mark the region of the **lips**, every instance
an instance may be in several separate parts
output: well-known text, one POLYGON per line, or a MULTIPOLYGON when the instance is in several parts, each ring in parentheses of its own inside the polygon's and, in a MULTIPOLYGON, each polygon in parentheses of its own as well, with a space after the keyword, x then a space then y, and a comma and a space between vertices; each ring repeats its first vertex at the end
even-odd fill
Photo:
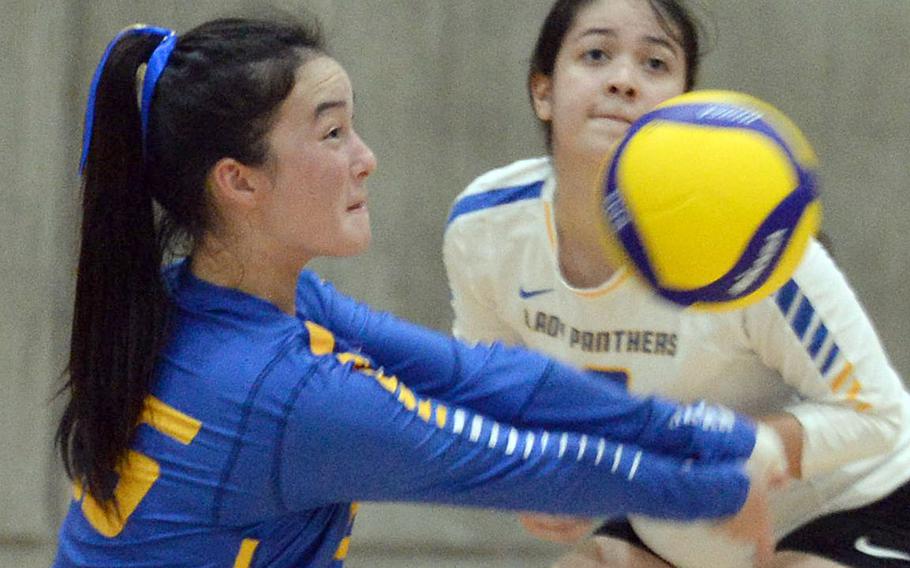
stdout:
POLYGON ((616 121, 617 122, 622 122, 629 125, 634 121, 626 116, 623 116, 618 114, 606 113, 594 115, 594 118, 599 119, 616 121))
POLYGON ((356 202, 348 207, 347 210, 349 212, 357 212, 366 210, 367 204, 366 200, 362 200, 356 202))

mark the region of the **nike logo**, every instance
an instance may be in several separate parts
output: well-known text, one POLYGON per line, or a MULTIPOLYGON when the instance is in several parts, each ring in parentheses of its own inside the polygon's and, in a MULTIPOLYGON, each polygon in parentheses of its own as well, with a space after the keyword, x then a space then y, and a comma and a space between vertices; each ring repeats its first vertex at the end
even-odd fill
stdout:
POLYGON ((872 545, 869 541, 868 537, 864 536, 857 539, 854 544, 855 549, 860 552, 869 556, 885 559, 892 559, 910 561, 910 554, 893 549, 872 545))
POLYGON ((553 291, 553 288, 540 289, 536 290, 532 290, 528 291, 521 287, 519 291, 519 296, 523 299, 528 299, 544 294, 548 293, 553 291))

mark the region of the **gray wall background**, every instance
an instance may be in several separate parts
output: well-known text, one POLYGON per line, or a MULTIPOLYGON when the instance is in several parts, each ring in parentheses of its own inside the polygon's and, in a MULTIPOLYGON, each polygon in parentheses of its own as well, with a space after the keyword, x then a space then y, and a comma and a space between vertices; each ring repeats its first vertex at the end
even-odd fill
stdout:
MULTIPOLYGON (((381 164, 370 185, 374 228, 373 249, 356 260, 320 261, 314 266, 344 290, 379 307, 436 328, 447 330, 451 317, 440 251, 442 232, 451 200, 471 178, 494 166, 543 152, 524 90, 525 63, 550 0, 285 0, 272 4, 293 13, 305 8, 321 18, 335 55, 347 69, 356 87, 358 129, 374 150, 381 164)), ((52 451, 52 435, 58 408, 52 397, 65 364, 79 212, 76 170, 80 148, 83 103, 93 68, 107 41, 123 26, 139 20, 184 30, 206 19, 258 5, 240 1, 2 0, 0 26, 0 290, 0 548, 52 542, 65 502, 66 487, 52 451)), ((910 378, 910 291, 905 281, 910 274, 910 14, 910 0, 702 0, 695 5, 707 26, 712 50, 706 57, 700 86, 742 90, 768 100, 789 114, 806 132, 820 156, 826 231, 834 238, 836 258, 867 307, 899 372, 910 378)), ((353 554, 378 548, 479 551, 501 559, 516 545, 543 563, 557 551, 522 535, 511 516, 496 513, 396 506, 368 506, 360 517, 353 554)))

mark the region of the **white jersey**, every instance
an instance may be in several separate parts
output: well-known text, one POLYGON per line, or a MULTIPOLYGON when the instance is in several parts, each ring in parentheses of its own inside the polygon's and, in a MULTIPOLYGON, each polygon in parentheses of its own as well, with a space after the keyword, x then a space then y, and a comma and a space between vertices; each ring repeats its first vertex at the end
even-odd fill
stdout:
POLYGON ((687 402, 703 398, 755 416, 783 410, 794 415, 804 427, 803 478, 773 499, 778 537, 823 514, 867 504, 891 492, 910 478, 910 396, 888 360, 870 322, 848 284, 823 247, 814 241, 793 278, 777 294, 740 311, 712 313, 681 309, 662 300, 631 274, 621 269, 599 288, 573 289, 560 275, 553 207, 555 179, 548 158, 520 161, 478 177, 455 201, 445 233, 444 256, 452 293, 455 336, 471 341, 501 341, 528 346, 562 360, 624 382, 633 393, 662 395, 687 402))

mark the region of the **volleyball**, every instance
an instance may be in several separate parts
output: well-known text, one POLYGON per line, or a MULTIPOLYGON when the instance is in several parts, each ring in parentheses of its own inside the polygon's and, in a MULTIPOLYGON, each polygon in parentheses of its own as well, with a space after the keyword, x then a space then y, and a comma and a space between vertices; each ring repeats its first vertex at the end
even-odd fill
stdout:
POLYGON ((812 237, 817 233, 822 218, 816 179, 817 158, 805 136, 789 118, 771 105, 752 96, 732 91, 707 90, 690 92, 668 100, 634 122, 606 164, 602 181, 602 205, 606 228, 605 246, 611 260, 630 266, 662 297, 681 305, 711 310, 733 309, 749 305, 775 292, 792 277, 812 237))
MULTIPOLYGON (((708 521, 678 522, 656 519, 630 514, 628 520, 638 537, 653 551, 669 563, 679 568, 701 568, 705 566, 723 566, 727 568, 748 568, 755 565, 756 548, 754 543, 738 540, 725 533, 717 522, 708 521)), ((778 434, 769 426, 759 423, 757 427, 756 445, 745 467, 752 484, 761 484, 765 489, 779 486, 786 475, 787 465, 783 444, 778 434)))

